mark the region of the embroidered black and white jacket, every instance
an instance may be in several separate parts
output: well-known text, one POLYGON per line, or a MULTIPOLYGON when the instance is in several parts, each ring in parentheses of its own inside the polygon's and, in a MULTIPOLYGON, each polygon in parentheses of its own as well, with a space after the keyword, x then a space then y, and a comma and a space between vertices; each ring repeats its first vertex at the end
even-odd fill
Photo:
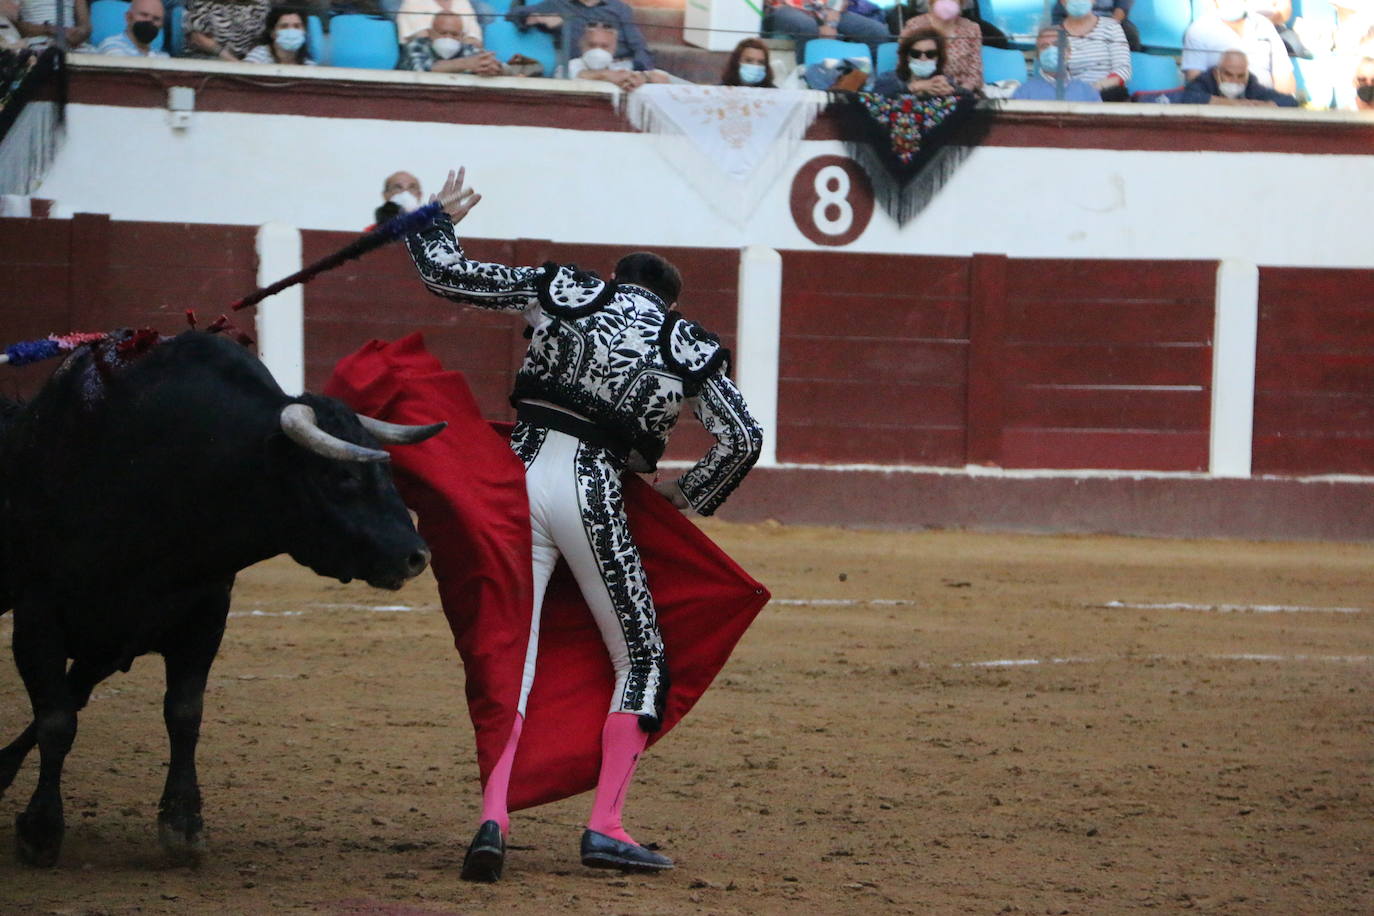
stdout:
POLYGON ((763 433, 727 374, 729 353, 716 336, 670 310, 653 292, 632 284, 616 284, 570 266, 510 267, 466 259, 449 218, 443 215, 428 228, 407 237, 410 253, 429 291, 454 301, 483 308, 522 313, 531 328, 531 342, 516 379, 512 402, 545 402, 581 415, 627 448, 631 470, 652 471, 663 452, 685 401, 717 442, 678 482, 686 499, 699 514, 710 515, 727 498, 758 459, 763 433))

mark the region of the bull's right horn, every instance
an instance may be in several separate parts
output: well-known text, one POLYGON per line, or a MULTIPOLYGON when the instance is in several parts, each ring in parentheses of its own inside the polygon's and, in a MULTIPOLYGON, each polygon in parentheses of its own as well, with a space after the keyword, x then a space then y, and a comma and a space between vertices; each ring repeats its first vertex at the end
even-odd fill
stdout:
POLYGON ((357 418, 363 427, 382 443, 390 445, 415 444, 427 440, 446 428, 447 422, 440 422, 424 425, 408 425, 391 423, 358 413, 357 418))
POLYGON ((330 459, 355 462, 382 462, 390 460, 387 452, 358 445, 339 438, 323 430, 317 425, 315 412, 307 404, 291 403, 282 408, 279 419, 281 427, 286 436, 299 445, 314 453, 330 459))

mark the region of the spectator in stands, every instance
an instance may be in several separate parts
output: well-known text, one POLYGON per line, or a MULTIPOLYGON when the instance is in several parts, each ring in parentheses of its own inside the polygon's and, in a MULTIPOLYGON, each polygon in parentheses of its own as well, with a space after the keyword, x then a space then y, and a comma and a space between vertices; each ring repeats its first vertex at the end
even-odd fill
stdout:
POLYGON ((958 0, 933 0, 930 11, 908 21, 901 32, 902 36, 932 29, 943 37, 947 60, 943 71, 954 84, 974 93, 981 92, 983 85, 982 58, 982 34, 977 24, 961 16, 961 10, 958 0))
POLYGON ((440 13, 433 18, 433 23, 427 34, 417 34, 403 44, 398 69, 424 72, 461 73, 484 76, 503 75, 503 66, 493 53, 466 41, 465 24, 460 16, 452 13, 440 13))
POLYGON ((1215 11, 1195 19, 1185 32, 1181 63, 1186 78, 1190 81, 1217 64, 1223 52, 1234 49, 1244 50, 1248 59, 1248 71, 1264 85, 1291 96, 1296 90, 1293 67, 1283 42, 1268 19, 1247 9, 1245 0, 1216 0, 1215 11))
POLYGON ((1365 57, 1360 60, 1357 66, 1353 82, 1355 93, 1354 105, 1355 110, 1366 111, 1374 111, 1374 57, 1365 57))
POLYGON ((1292 0, 1251 0, 1251 11, 1269 20, 1284 43, 1289 56, 1310 59, 1314 56, 1306 47, 1298 33, 1288 24, 1293 17, 1292 0))
POLYGON ((458 16, 462 23, 462 44, 478 48, 483 48, 483 37, 480 23, 470 0, 402 0, 395 18, 398 37, 402 46, 417 35, 429 37, 436 15, 448 13, 458 16))
POLYGON ((632 59, 634 71, 645 73, 654 71, 654 60, 643 35, 634 21, 632 9, 621 0, 543 0, 533 5, 512 6, 506 17, 521 27, 537 27, 551 32, 570 49, 581 49, 583 33, 590 22, 613 23, 618 33, 618 41, 613 56, 615 60, 632 59))
POLYGON ((767 46, 758 38, 746 38, 739 42, 727 61, 721 80, 721 86, 749 86, 763 88, 776 88, 770 63, 767 46))
MULTIPOLYGON (((30 39, 30 45, 52 42, 58 33, 58 0, 20 0, 17 27, 23 37, 30 39)), ((62 0, 62 20, 66 47, 75 50, 85 45, 92 33, 87 0, 62 0)))
MULTIPOLYGON (((1126 38, 1130 51, 1141 51, 1138 28, 1127 18, 1135 0, 1093 0, 1092 7, 1093 12, 1100 17, 1113 19, 1119 24, 1126 38)), ((1066 15, 1066 11, 1063 5, 1055 3, 1051 11, 1051 24, 1060 26, 1066 15)))
POLYGON ((422 205, 422 192, 420 182, 412 173, 399 171, 386 177, 381 195, 385 202, 374 211, 374 222, 363 231, 371 231, 381 224, 403 213, 412 211, 422 205))
POLYGON ((580 56, 569 61, 567 67, 568 78, 608 81, 625 91, 631 91, 646 83, 667 83, 671 81, 667 73, 653 69, 641 71, 636 69, 636 63, 632 58, 614 56, 621 35, 614 22, 593 20, 586 23, 582 33, 580 49, 580 56))
POLYGON ((1297 100, 1292 96, 1283 94, 1261 84, 1248 70, 1248 59, 1245 52, 1233 49, 1222 54, 1217 65, 1191 80, 1186 87, 1181 102, 1189 104, 1208 104, 1242 106, 1297 107, 1297 100))
POLYGON ((1092 9, 1093 0, 1059 0, 1066 12, 1060 27, 1067 33, 1071 52, 1066 63, 1069 77, 1082 80, 1097 89, 1103 101, 1129 101, 1129 94, 1125 86, 1132 73, 1129 47, 1121 26, 1114 18, 1096 15, 1092 9))
POLYGON ((783 34, 792 38, 795 45, 796 60, 799 64, 804 61, 805 47, 810 40, 818 37, 831 38, 837 37, 867 43, 871 49, 888 40, 889 35, 885 24, 850 11, 850 0, 765 0, 763 27, 764 32, 783 34))
MULTIPOLYGON (((980 9, 979 0, 960 0, 961 16, 979 26, 982 38, 982 45, 997 48, 1008 48, 1009 44, 1006 35, 994 25, 983 20, 980 9)), ((929 12, 931 0, 908 0, 903 4, 895 4, 888 9, 886 20, 891 34, 901 35, 908 20, 929 12)))
MULTIPOLYGON (((1039 71, 1020 86, 1011 97, 1016 100, 1057 100, 1057 76, 1061 72, 1060 51, 1058 40, 1061 30, 1053 25, 1041 29, 1037 37, 1037 56, 1039 71)), ((1082 80, 1069 77, 1067 68, 1063 68, 1065 73, 1063 101, 1101 103, 1101 96, 1095 88, 1082 80)), ((1066 59, 1072 55, 1072 46, 1066 44, 1064 51, 1066 59)))
POLYGON ((908 34, 900 39, 898 49, 898 62, 895 70, 877 74, 872 91, 887 96, 908 94, 929 95, 952 95, 964 92, 944 71, 947 61, 945 38, 933 29, 908 34))
POLYGON ((308 56, 306 45, 306 28, 303 14, 297 8, 280 6, 272 8, 267 17, 261 43, 252 48, 244 58, 245 62, 256 63, 299 65, 315 65, 316 61, 308 56))
POLYGON ((186 0, 184 21, 187 43, 187 56, 240 62, 261 40, 268 15, 271 9, 271 0, 186 0))
POLYGON ((125 14, 126 27, 124 31, 106 38, 98 45, 97 52, 105 55, 152 57, 166 58, 170 56, 166 52, 150 47, 161 33, 164 17, 164 8, 161 0, 132 0, 125 14))

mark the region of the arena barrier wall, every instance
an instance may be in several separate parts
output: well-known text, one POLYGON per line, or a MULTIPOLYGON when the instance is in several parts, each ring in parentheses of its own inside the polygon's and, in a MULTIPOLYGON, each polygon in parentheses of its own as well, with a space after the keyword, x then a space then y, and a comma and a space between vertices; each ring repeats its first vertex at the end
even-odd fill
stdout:
MULTIPOLYGON (((1374 538, 1368 505, 1374 466, 1374 410, 1368 384, 1374 377, 1374 275, 1372 271, 1254 267, 1249 379, 1219 382, 1219 302, 1229 262, 1012 259, 997 254, 964 258, 783 251, 777 359, 777 464, 766 463, 731 505, 727 517, 835 524, 1100 531, 1208 536, 1374 538), (1253 449, 1253 479, 1248 468, 1217 472, 1214 413, 1221 388, 1252 393, 1253 449)), ((60 331, 144 325, 175 334, 192 307, 204 326, 257 283, 253 227, 113 221, 81 213, 71 220, 0 219, 0 325, 6 343, 60 331)), ((506 395, 524 346, 518 319, 453 306, 421 288, 403 248, 395 246, 321 277, 305 288, 303 365, 307 387, 318 388, 333 362, 371 337, 394 338, 419 327, 446 364, 466 372, 488 416, 510 418, 506 395)), ((740 250, 687 248, 664 251, 682 267, 689 288, 681 306, 733 345, 743 315, 738 306, 740 250)), ((572 261, 607 274, 621 247, 476 238, 469 250, 479 258, 525 264, 572 261)), ((301 259, 306 263, 344 244, 349 233, 301 232, 301 259)), ((25 395, 37 390, 50 365, 5 372, 2 393, 25 395)), ((688 461, 709 443, 690 422, 668 457, 688 461)), ((235 322, 251 330, 254 319, 243 313, 235 322)))

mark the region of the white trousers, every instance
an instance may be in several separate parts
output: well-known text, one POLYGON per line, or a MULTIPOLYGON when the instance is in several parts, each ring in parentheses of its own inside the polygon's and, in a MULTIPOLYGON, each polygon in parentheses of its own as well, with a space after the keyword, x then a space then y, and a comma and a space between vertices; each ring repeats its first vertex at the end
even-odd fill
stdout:
POLYGON ((668 687, 662 640, 643 566, 625 515, 621 478, 625 466, 611 453, 567 434, 520 422, 512 434, 512 448, 525 464, 533 545, 533 610, 519 703, 522 717, 536 673, 541 612, 548 582, 560 556, 567 562, 603 638, 616 679, 609 712, 628 712, 652 718, 645 730, 656 731, 668 687))

